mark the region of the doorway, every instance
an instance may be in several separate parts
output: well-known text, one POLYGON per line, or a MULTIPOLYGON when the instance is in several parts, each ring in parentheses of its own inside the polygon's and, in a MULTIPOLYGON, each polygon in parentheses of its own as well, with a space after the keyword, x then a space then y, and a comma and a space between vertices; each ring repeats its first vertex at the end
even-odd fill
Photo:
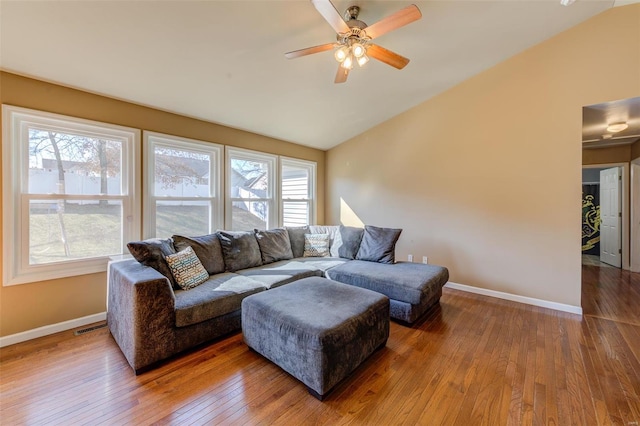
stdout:
MULTIPOLYGON (((630 163, 609 163, 605 164, 582 165, 583 205, 582 232, 583 240, 582 244, 583 254, 583 263, 591 264, 603 262, 602 255, 603 250, 611 252, 610 246, 605 247, 602 243, 602 234, 598 235, 594 229, 589 229, 590 226, 601 232, 601 222, 596 226, 589 222, 595 215, 602 217, 600 194, 600 172, 617 168, 620 175, 620 206, 621 212, 619 232, 619 241, 616 245, 615 250, 620 250, 620 263, 613 265, 630 271, 630 239, 631 235, 630 220, 630 163), (593 194, 597 190, 597 196, 593 194), (594 234, 589 237, 590 233, 594 234)), ((605 260, 604 262, 610 264, 611 262, 605 260)))

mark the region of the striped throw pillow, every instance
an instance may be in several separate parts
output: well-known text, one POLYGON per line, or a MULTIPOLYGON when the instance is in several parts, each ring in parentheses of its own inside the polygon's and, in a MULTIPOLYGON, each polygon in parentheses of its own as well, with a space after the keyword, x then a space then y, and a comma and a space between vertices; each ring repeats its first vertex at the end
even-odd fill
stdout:
POLYGON ((205 282, 209 277, 208 273, 191 247, 189 245, 187 248, 175 254, 166 256, 166 260, 177 283, 183 290, 189 290, 205 282))
POLYGON ((329 234, 305 234, 304 237, 305 240, 303 257, 325 257, 329 256, 329 234))

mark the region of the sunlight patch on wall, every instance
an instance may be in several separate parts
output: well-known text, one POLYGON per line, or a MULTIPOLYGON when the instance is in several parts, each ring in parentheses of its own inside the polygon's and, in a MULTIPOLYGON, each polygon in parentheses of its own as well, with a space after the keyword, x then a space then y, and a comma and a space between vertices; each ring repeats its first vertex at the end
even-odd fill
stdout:
POLYGON ((345 201, 341 196, 340 201, 340 223, 345 226, 364 227, 364 223, 357 215, 353 210, 345 201))

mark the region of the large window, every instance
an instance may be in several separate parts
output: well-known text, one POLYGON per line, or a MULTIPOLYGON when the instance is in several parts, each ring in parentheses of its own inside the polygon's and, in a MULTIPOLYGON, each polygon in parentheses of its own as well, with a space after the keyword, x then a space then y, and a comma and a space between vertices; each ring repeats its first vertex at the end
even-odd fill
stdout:
POLYGON ((136 171, 139 130, 8 106, 3 106, 3 167, 4 285, 16 284, 102 271, 106 270, 108 256, 124 254, 126 242, 139 238, 139 205, 135 192, 139 177, 136 171))
POLYGON ((125 243, 145 237, 167 238, 174 234, 205 235, 218 229, 245 230, 274 228, 278 226, 297 226, 315 223, 316 163, 226 146, 226 163, 222 162, 223 146, 210 143, 144 131, 144 185, 140 185, 139 158, 140 130, 4 105, 3 110, 3 286, 105 271, 109 257, 128 253, 125 243), (223 170, 226 181, 226 195, 222 194, 223 170), (141 186, 143 198, 135 192, 141 186))
POLYGON ((226 170, 227 190, 226 227, 231 230, 245 230, 273 228, 278 226, 278 220, 276 196, 275 179, 277 156, 250 151, 227 147, 227 166, 226 170))
POLYGON ((281 198, 281 212, 282 218, 281 222, 283 226, 302 226, 315 223, 315 180, 316 163, 312 162, 280 157, 281 198))
POLYGON ((222 204, 220 199, 221 159, 222 147, 215 144, 144 131, 144 140, 146 156, 144 163, 146 169, 145 202, 144 208, 145 214, 144 233, 145 237, 156 237, 167 238, 174 234, 179 234, 192 236, 208 234, 223 226, 222 204))

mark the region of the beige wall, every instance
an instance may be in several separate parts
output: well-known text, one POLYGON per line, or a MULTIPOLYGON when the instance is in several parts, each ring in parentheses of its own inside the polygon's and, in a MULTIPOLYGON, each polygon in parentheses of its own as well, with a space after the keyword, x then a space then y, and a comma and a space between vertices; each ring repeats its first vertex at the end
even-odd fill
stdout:
POLYGON ((397 251, 399 257, 429 255, 430 262, 448 266, 453 282, 576 306, 580 305, 580 262, 581 132, 583 106, 640 95, 640 4, 613 9, 511 58, 487 71, 329 151, 327 155, 327 222, 360 223, 403 228, 397 251), (616 61, 603 60, 603 53, 616 61))
POLYGON ((631 153, 632 145, 623 145, 621 146, 617 146, 605 148, 589 149, 582 149, 582 164, 587 165, 628 162, 631 160, 631 153))
MULTIPOLYGON (((324 223, 324 212, 325 152, 310 148, 210 123, 56 85, 7 73, 0 72, 0 99, 2 103, 148 130, 298 158, 317 162, 318 193, 318 223, 324 223)), ((106 273, 101 273, 0 288, 0 337, 48 325, 105 311, 106 273)))

